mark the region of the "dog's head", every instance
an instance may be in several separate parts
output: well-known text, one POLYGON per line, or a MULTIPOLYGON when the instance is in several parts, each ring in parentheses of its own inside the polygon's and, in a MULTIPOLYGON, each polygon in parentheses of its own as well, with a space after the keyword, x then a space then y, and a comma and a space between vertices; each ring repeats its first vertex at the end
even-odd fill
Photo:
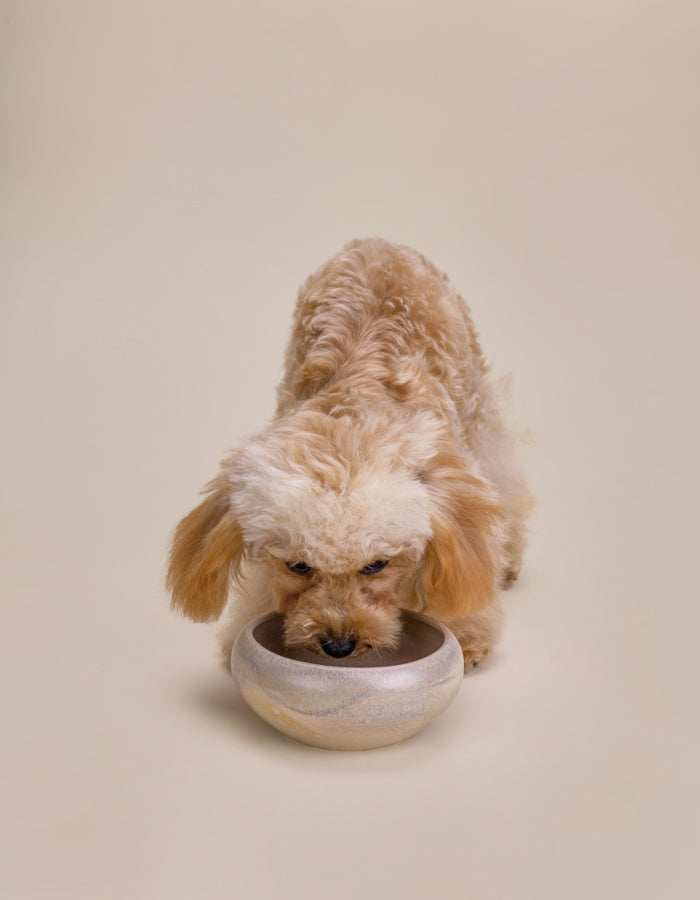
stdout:
POLYGON ((457 618, 486 606, 496 590, 501 536, 501 512, 463 456, 451 452, 445 440, 435 441, 441 427, 427 416, 416 415, 413 421, 398 423, 369 414, 361 421, 306 410, 277 421, 224 463, 218 477, 208 486, 208 497, 178 525, 173 539, 168 580, 175 606, 199 622, 218 618, 226 602, 229 584, 244 556, 264 564, 270 572, 269 588, 285 621, 285 642, 337 657, 356 655, 371 647, 395 647, 400 634, 400 605, 407 600, 441 619, 457 618))

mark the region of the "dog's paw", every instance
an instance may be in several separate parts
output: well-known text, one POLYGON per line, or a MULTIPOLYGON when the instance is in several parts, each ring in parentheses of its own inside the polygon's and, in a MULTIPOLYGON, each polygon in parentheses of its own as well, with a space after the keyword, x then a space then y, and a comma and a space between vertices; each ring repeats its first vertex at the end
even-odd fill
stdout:
POLYGON ((514 569, 510 568, 505 570, 501 579, 501 590, 507 590, 512 586, 519 577, 519 569, 514 569))
POLYGON ((488 655, 490 648, 489 649, 471 647, 466 649, 462 647, 464 660, 464 673, 467 674, 478 666, 488 655))

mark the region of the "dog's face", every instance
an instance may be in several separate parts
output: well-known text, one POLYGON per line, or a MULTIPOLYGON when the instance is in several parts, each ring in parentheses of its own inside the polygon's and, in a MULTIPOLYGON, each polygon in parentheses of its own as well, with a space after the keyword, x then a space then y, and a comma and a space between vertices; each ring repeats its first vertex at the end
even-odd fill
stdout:
POLYGON ((399 594, 401 584, 414 568, 415 562, 410 555, 403 553, 394 558, 382 557, 352 571, 341 573, 320 570, 306 563, 273 561, 274 574, 273 585, 279 609, 285 616, 285 643, 291 647, 301 647, 336 658, 357 656, 370 648, 396 647, 400 635, 399 594))
POLYGON ((242 451, 232 472, 232 506, 249 557, 266 562, 271 572, 270 589, 285 620, 285 643, 332 656, 356 656, 371 647, 395 647, 400 633, 399 598, 402 585, 415 568, 432 533, 428 488, 406 462, 399 434, 390 436, 387 428, 351 423, 322 415, 304 415, 274 426, 242 451))
POLYGON ((363 418, 346 419, 308 410, 277 421, 223 464, 221 473, 209 487, 209 496, 179 524, 174 537, 168 581, 175 606, 197 621, 217 618, 226 602, 230 580, 244 556, 269 570, 268 589, 284 619, 286 644, 333 656, 356 656, 371 647, 395 647, 400 633, 400 607, 407 589, 418 594, 418 603, 440 619, 477 610, 490 601, 496 586, 501 513, 462 458, 439 446, 440 425, 419 413, 398 424, 369 413, 363 418))

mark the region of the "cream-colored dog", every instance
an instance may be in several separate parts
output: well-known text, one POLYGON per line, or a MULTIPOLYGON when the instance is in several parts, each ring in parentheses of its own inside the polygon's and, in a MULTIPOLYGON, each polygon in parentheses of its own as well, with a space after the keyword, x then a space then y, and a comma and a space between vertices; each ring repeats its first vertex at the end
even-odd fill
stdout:
POLYGON ((223 640, 228 653, 237 628, 254 615, 274 608, 284 614, 286 643, 338 657, 357 655, 369 648, 395 647, 400 634, 400 607, 422 611, 451 627, 462 645, 467 670, 486 656, 500 635, 503 614, 497 592, 518 577, 532 499, 515 456, 515 439, 504 423, 467 305, 440 271, 414 250, 377 239, 354 241, 306 281, 300 290, 275 419, 258 435, 223 461, 219 474, 206 488, 206 499, 177 525, 172 544, 168 577, 173 606, 198 622, 218 619, 231 595, 234 618, 223 640))

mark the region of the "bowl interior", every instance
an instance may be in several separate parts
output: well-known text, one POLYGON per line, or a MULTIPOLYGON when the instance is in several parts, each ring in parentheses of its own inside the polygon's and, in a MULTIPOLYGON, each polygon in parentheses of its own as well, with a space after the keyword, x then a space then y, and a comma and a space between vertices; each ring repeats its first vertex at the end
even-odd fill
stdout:
POLYGON ((268 650, 282 657, 312 664, 334 667, 360 668, 394 666, 417 661, 430 655, 441 647, 445 639, 443 631, 423 618, 414 615, 406 611, 402 611, 402 634, 399 645, 396 650, 383 649, 371 649, 354 658, 335 658, 322 654, 317 654, 302 648, 288 648, 284 646, 283 631, 283 615, 273 614, 258 624, 253 630, 253 637, 255 641, 268 650))

